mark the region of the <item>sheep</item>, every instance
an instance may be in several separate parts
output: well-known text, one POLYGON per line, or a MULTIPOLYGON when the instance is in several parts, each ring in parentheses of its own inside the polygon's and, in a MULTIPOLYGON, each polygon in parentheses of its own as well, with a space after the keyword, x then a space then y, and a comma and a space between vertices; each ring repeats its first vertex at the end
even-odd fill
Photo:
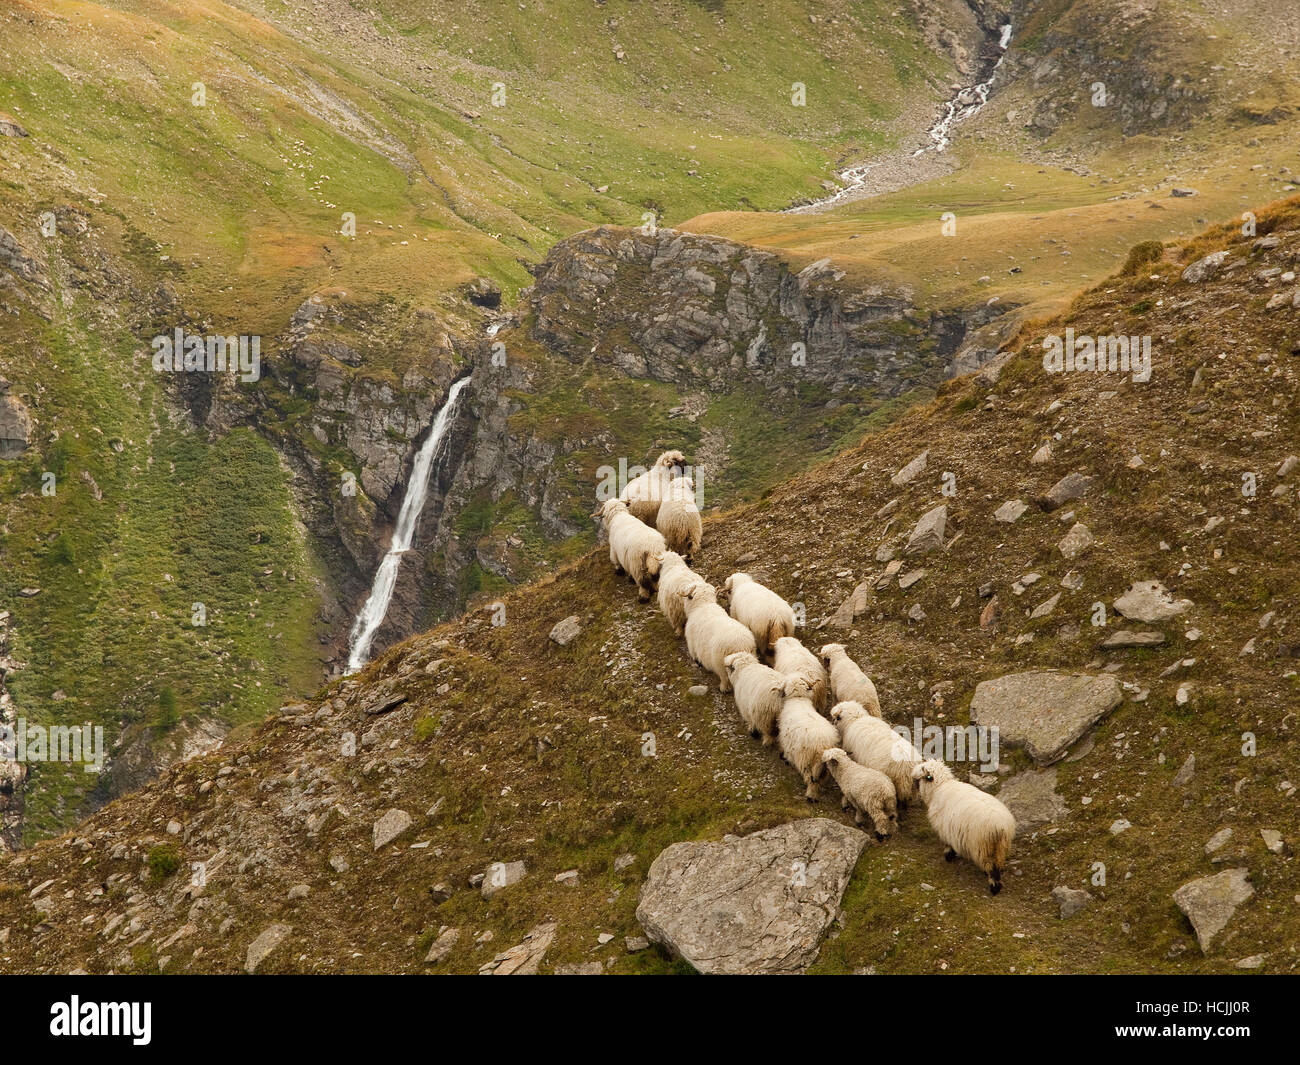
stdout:
POLYGON ((777 735, 777 723, 782 707, 785 677, 775 670, 760 663, 755 655, 747 652, 736 652, 727 655, 724 660, 739 713, 755 738, 761 736, 764 747, 772 745, 777 735))
POLYGON ((876 688, 873 682, 849 656, 842 644, 830 643, 820 648, 819 657, 829 673, 831 696, 834 702, 853 701, 860 703, 874 718, 883 718, 876 688))
POLYGON ((905 807, 916 795, 917 785, 912 775, 913 767, 921 761, 921 756, 911 743, 882 720, 872 717, 861 704, 853 701, 841 701, 832 708, 829 716, 838 729, 840 744, 854 760, 860 764, 880 771, 894 783, 900 808, 905 807))
POLYGON ((702 541, 702 524, 699 510, 696 504, 694 482, 690 477, 678 477, 669 483, 655 519, 656 528, 664 537, 670 548, 681 553, 688 563, 699 549, 702 541))
POLYGON ((1000 800, 970 784, 956 779, 948 766, 940 760, 931 759, 918 763, 913 770, 930 823, 945 845, 945 860, 952 861, 959 855, 975 863, 987 875, 990 894, 997 895, 1001 889, 1001 877, 1009 856, 1016 829, 1015 817, 1000 800))
POLYGON ((755 636, 760 654, 766 659, 770 659, 774 644, 782 637, 792 637, 795 629, 794 612, 788 603, 780 596, 756 581, 747 573, 737 571, 727 578, 724 587, 729 596, 729 614, 749 627, 755 636))
POLYGON ((631 515, 648 524, 654 524, 667 487, 675 472, 681 474, 685 472, 685 458, 679 450, 669 450, 660 455, 651 469, 628 482, 619 495, 619 499, 627 503, 631 515))
POLYGON ((862 825, 865 816, 870 818, 878 841, 883 841, 898 824, 896 789, 892 781, 878 770, 860 765, 851 759, 842 748, 834 747, 823 752, 822 758, 839 786, 842 794, 842 809, 853 808, 855 812, 855 824, 862 825))
POLYGON ((638 585, 638 598, 643 602, 648 601, 658 578, 667 547, 662 535, 631 515, 625 503, 620 500, 607 500, 600 513, 609 537, 610 558, 618 574, 628 574, 638 585))
POLYGON ((744 626, 730 617, 716 602, 716 588, 702 581, 678 593, 683 602, 686 619, 684 630, 688 653, 697 663, 717 676, 722 693, 731 692, 732 686, 725 664, 725 656, 737 652, 755 653, 756 647, 752 633, 744 626))
POLYGON ((705 583, 703 578, 692 570, 677 552, 668 549, 664 556, 660 571, 658 586, 658 607, 673 626, 677 636, 683 636, 686 617, 683 600, 680 593, 695 584, 705 583))
POLYGON ((774 641, 774 669, 789 676, 800 676, 806 679, 811 690, 811 697, 816 708, 822 714, 829 704, 827 676, 819 660, 794 636, 783 636, 774 641))
POLYGON ((782 757, 799 771, 806 785, 805 796, 809 802, 816 802, 820 794, 820 783, 826 772, 826 765, 821 758, 825 751, 838 745, 839 737, 835 727, 815 710, 812 700, 812 690, 803 676, 786 676, 782 689, 783 701, 778 720, 778 739, 782 757))

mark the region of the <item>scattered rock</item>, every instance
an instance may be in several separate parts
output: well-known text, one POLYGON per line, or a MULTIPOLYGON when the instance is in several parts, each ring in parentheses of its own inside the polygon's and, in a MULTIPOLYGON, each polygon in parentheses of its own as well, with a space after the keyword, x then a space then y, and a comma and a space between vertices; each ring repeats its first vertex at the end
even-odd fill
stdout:
POLYGON ((689 687, 688 690, 688 694, 694 697, 703 697, 709 694, 708 686, 701 684, 697 684, 689 687))
POLYGON ((649 939, 642 936, 627 936, 624 941, 625 943, 625 948, 628 953, 637 953, 648 949, 650 945, 649 939))
POLYGON ((1286 846, 1283 836, 1278 831, 1269 829, 1261 829, 1260 834, 1268 850, 1275 854, 1281 854, 1286 850, 1286 846))
POLYGON ((576 975, 580 976, 595 975, 603 975, 604 970, 602 964, 598 961, 577 963, 565 963, 556 966, 553 971, 554 975, 576 975))
POLYGON ((982 682, 977 687, 970 706, 971 723, 998 728, 1002 742, 1024 746, 1034 761, 1041 765, 1055 762, 1090 728, 1123 701, 1119 681, 1112 675, 1075 675, 1052 672, 1024 672, 982 682))
POLYGON ((1189 265, 1182 273, 1182 280, 1191 283, 1201 283, 1211 279, 1216 275, 1229 254, 1227 251, 1219 251, 1206 256, 1189 265))
POLYGON ((1105 649, 1136 648, 1146 648, 1162 646, 1166 641, 1165 633, 1158 631, 1140 631, 1118 630, 1106 638, 1100 646, 1105 649))
POLYGON ((1263 966, 1267 959, 1268 955, 1264 954, 1256 954, 1238 960, 1235 964, 1236 968, 1246 970, 1258 969, 1263 966))
POLYGON ((1173 893, 1173 900, 1188 918, 1192 925, 1203 954, 1208 954, 1214 939, 1230 921, 1239 906, 1254 895, 1254 890, 1249 881, 1248 871, 1243 868, 1235 868, 1185 883, 1173 893))
POLYGON ((425 964, 437 965, 444 961, 460 938, 461 928, 447 928, 438 937, 431 946, 424 960, 425 964))
POLYGON ((1191 780, 1195 772, 1196 760, 1194 754, 1190 754, 1186 759, 1183 764, 1175 775, 1172 782, 1173 786, 1181 788, 1186 786, 1191 780))
POLYGON ((1147 623, 1167 621, 1184 613, 1193 605, 1190 600, 1175 600, 1159 581, 1135 581, 1126 592, 1113 602, 1114 608, 1125 617, 1147 623))
POLYGON ((1026 770, 1007 780, 998 793, 998 797, 1008 808, 1016 819, 1018 833, 1060 820, 1068 815, 1070 809, 1064 798, 1056 791, 1057 771, 1054 767, 1046 770, 1026 770))
POLYGON ((1061 598, 1063 593, 1058 592, 1035 608, 1030 615, 1031 620, 1038 619, 1049 616, 1054 610, 1061 598))
POLYGON ((579 615, 573 615, 563 619, 554 625, 549 634, 549 638, 561 647, 568 646, 581 632, 581 624, 579 615))
POLYGON ((917 523, 910 536, 905 549, 905 554, 922 554, 942 547, 944 543, 947 515, 947 504, 942 504, 925 513, 917 523))
POLYGON ((1226 845, 1233 834, 1233 829, 1230 827, 1225 827, 1213 835, 1204 847, 1204 851, 1207 856, 1212 855, 1226 845))
POLYGON ((820 627, 847 628, 852 625, 856 618, 865 613, 872 600, 871 581, 862 581, 854 589, 850 596, 844 600, 833 614, 822 622, 820 627))
POLYGON ((1076 472, 1072 472, 1061 479, 1038 501, 1041 508, 1050 512, 1069 502, 1081 497, 1097 483, 1097 478, 1076 472))
POLYGON ((522 880, 527 872, 526 864, 522 861, 507 862, 493 862, 485 872, 480 889, 482 897, 486 899, 522 880))
POLYGON ((1132 827, 1131 823, 1126 819, 1121 818, 1114 821, 1111 825, 1109 831, 1112 836, 1118 835, 1126 831, 1132 827))
POLYGON ((413 821, 412 817, 404 811, 396 808, 392 808, 387 811, 374 823, 372 831, 373 849, 376 851, 392 842, 412 825, 413 821))
POLYGON ((641 893, 636 916, 647 936, 704 973, 753 974, 802 972, 816 959, 822 938, 833 919, 848 880, 868 839, 865 833, 828 819, 813 817, 742 837, 727 836, 721 842, 683 842, 668 847, 655 858, 641 893))
POLYGON ((283 924, 272 924, 262 931, 247 948, 245 969, 247 973, 253 974, 276 948, 288 938, 292 931, 291 927, 283 924))
POLYGON ((1028 505, 1017 499, 1005 502, 994 513, 995 520, 1006 523, 1015 523, 1028 509, 1028 505))
POLYGON ((1084 909, 1092 899, 1091 894, 1085 890, 1068 888, 1063 886, 1055 886, 1052 891, 1052 897, 1059 905, 1059 915, 1061 919, 1067 919, 1084 909))
POLYGON ((1058 549, 1065 559, 1072 561, 1091 547, 1095 541, 1087 526, 1082 523, 1075 523, 1058 544, 1058 549))
POLYGON ((911 482, 917 476, 926 469, 928 458, 928 450, 922 452, 891 477, 891 482, 898 487, 911 482))
POLYGON ((495 956, 493 960, 480 967, 479 975, 535 975, 546 951, 553 941, 558 925, 554 921, 537 925, 527 933, 521 943, 495 956))
POLYGON ((367 716, 375 716, 388 713, 407 702, 409 697, 403 692, 392 692, 384 695, 367 706, 364 712, 367 716))
POLYGON ((1000 620, 1002 612, 1002 608, 998 596, 994 595, 980 614, 979 625, 982 630, 988 630, 996 627, 1000 620))

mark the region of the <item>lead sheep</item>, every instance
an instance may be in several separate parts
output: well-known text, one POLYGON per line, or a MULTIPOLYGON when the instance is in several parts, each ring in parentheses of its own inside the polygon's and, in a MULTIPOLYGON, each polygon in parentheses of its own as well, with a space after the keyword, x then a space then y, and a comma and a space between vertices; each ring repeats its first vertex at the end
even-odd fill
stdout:
POLYGON ((774 642, 774 668, 783 674, 805 678, 810 688, 812 701, 819 712, 824 713, 829 704, 827 676, 819 660, 794 636, 782 636, 774 642))
POLYGON ((816 802, 820 794, 820 783, 826 772, 826 765, 822 758, 825 751, 838 745, 839 737, 834 726, 816 710, 811 699, 811 690, 806 680, 799 676, 786 676, 783 688, 783 701, 778 720, 778 739, 783 758, 799 771, 806 785, 805 796, 809 802, 816 802))
POLYGON ((655 519, 655 525, 671 549, 680 553, 689 563, 700 547, 702 540, 702 520, 696 503, 694 481, 689 477, 678 477, 669 483, 655 519))
POLYGON ((881 772, 893 782, 900 807, 904 807, 916 796, 917 784, 911 773, 922 758, 912 744, 882 720, 872 717, 861 704, 853 701, 844 701, 836 704, 830 711, 830 719, 838 729, 840 744, 856 762, 881 772))
POLYGON ((839 786, 842 794, 842 809, 852 808, 855 812, 855 824, 862 825, 865 816, 871 820, 877 840, 882 841, 892 833, 898 822, 896 789, 892 781, 879 771, 854 762, 842 748, 834 747, 823 752, 822 758, 839 786))
POLYGON ((672 625, 677 636, 683 636, 686 617, 682 593, 694 585, 706 583, 700 575, 689 568, 684 559, 676 551, 668 550, 664 556, 659 575, 657 599, 659 608, 672 625))
POLYGON ((785 677, 773 669, 762 664, 754 654, 746 652, 736 652, 726 656, 724 663, 728 672, 738 711, 749 729, 752 736, 761 737, 764 746, 770 746, 777 737, 777 722, 782 708, 785 677))
POLYGON ((795 629, 794 612, 790 605, 779 595, 756 581, 748 573, 736 572, 727 578, 724 587, 729 596, 729 613, 748 627, 754 634, 760 654, 766 659, 770 657, 775 644, 781 637, 792 637, 795 629))
POLYGON ((608 500, 599 511, 608 535, 611 561, 620 575, 627 574, 638 585, 638 597, 643 602, 649 600, 658 577, 667 548, 662 535, 630 514, 626 505, 620 500, 608 500))
POLYGON ((833 702, 854 701, 860 703, 872 717, 883 718, 875 685, 865 673, 848 655, 842 644, 832 643, 823 646, 818 654, 829 675, 831 695, 833 702))
POLYGON ((1001 877, 1007 863, 1016 828, 1014 816, 999 799, 966 782, 957 780, 948 766, 941 761, 932 759, 919 763, 913 771, 932 826, 946 846, 945 859, 951 862, 959 855, 973 862, 986 873, 991 894, 997 895, 1001 889, 1001 877))
POLYGON ((716 603, 716 589, 702 581, 679 593, 686 617, 684 631, 688 652, 697 663, 717 676, 722 693, 730 692, 732 687, 725 664, 726 656, 736 652, 755 652, 756 648, 753 636, 746 627, 733 619, 716 603))
POLYGON ((671 450, 661 454, 650 469, 627 483, 618 498, 626 503, 631 514, 649 525, 654 524, 668 485, 675 475, 685 474, 685 460, 681 451, 671 450))

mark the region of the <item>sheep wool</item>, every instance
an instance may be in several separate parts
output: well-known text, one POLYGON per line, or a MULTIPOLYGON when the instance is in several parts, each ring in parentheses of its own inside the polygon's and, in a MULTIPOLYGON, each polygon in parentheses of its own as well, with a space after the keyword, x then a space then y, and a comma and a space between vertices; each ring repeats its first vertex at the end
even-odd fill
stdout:
POLYGON ((696 584, 706 583, 702 577, 691 569, 677 552, 670 550, 665 553, 659 576, 657 600, 659 608, 672 625, 677 636, 683 636, 686 617, 682 593, 696 584))
POLYGON ((628 482, 620 494, 619 499, 628 504, 629 512, 640 520, 651 525, 655 523, 660 506, 665 496, 667 487, 675 474, 685 474, 685 460, 681 451, 671 450, 660 455, 651 469, 628 482))
POLYGON ((883 718, 875 685, 865 673, 848 655, 842 644, 832 643, 823 646, 818 654, 829 675, 832 702, 854 701, 861 704, 872 717, 883 718))
POLYGON ((755 637, 760 654, 765 658, 770 657, 777 639, 794 636, 795 622, 793 609, 781 596, 757 582, 747 573, 735 572, 726 580, 724 587, 729 596, 729 613, 748 627, 755 637))
POLYGON ((835 727, 816 710, 811 699, 811 690, 804 677, 788 676, 784 680, 782 706, 778 719, 778 741, 783 758, 799 771, 806 785, 805 796, 809 802, 816 802, 820 794, 820 783, 826 772, 826 765, 822 758, 825 751, 838 745, 839 738, 835 727))
POLYGON ((879 771, 854 762, 842 748, 834 747, 823 752, 822 758, 840 788, 842 795, 842 809, 852 808, 855 812, 855 824, 862 825, 865 816, 871 820, 877 840, 883 840, 892 833, 897 824, 897 803, 895 787, 891 780, 879 771))
POLYGON ((638 596, 641 601, 648 601, 654 589, 667 548, 662 535, 631 515, 625 503, 619 500, 609 500, 602 507, 600 513, 608 535, 611 561, 620 575, 626 573, 638 586, 638 596))
POLYGON ((694 481, 688 477, 678 477, 669 483, 655 519, 656 528, 664 537, 669 547, 683 556, 688 563, 699 549, 702 541, 702 521, 695 499, 694 481))
POLYGON ((799 676, 806 680, 810 688, 812 701, 819 712, 824 713, 829 703, 829 686, 825 671, 820 661, 794 636, 782 636, 774 642, 774 668, 788 676, 799 676))
POLYGON ((854 761, 881 772, 893 782, 900 806, 904 806, 916 796, 917 784, 912 770, 921 760, 920 754, 911 743, 882 720, 871 716, 861 704, 853 701, 844 701, 836 704, 828 714, 838 730, 840 744, 854 761))
POLYGON ((716 589, 702 581, 680 593, 686 617, 684 631, 688 652, 697 663, 717 676, 723 694, 733 690, 725 664, 726 656, 736 652, 755 652, 756 648, 753 636, 746 627, 733 619, 716 603, 716 589))
POLYGON ((726 656, 724 663, 727 669, 739 713, 753 736, 762 738, 763 746, 770 746, 777 737, 777 722, 782 708, 785 677, 773 669, 760 663, 754 653, 736 652, 726 656))
POLYGON ((1015 817, 999 799, 966 782, 957 780, 944 762, 931 759, 919 763, 913 771, 932 826, 946 846, 945 859, 951 862, 959 855, 976 864, 987 876, 990 893, 996 895, 1001 889, 1001 877, 1007 863, 1016 829, 1015 817))

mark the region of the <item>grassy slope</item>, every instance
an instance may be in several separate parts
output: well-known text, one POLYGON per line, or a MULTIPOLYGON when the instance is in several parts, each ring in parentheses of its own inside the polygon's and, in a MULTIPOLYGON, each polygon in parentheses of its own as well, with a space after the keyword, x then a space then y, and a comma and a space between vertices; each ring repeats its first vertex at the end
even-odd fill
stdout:
MULTIPOLYGON (((755 502, 708 521, 701 570, 719 582, 741 555, 816 621, 880 568, 871 558, 939 499, 940 471, 956 473, 948 549, 920 561, 929 574, 909 591, 884 590, 843 641, 876 678, 890 720, 961 724, 978 681, 1022 668, 1114 669, 1149 696, 1126 701, 1095 729, 1095 747, 1057 769, 1069 816, 1018 841, 1005 893, 992 899, 969 864, 947 865, 919 810, 908 813, 898 839, 865 851, 817 970, 1048 972, 1231 972, 1234 959, 1263 952, 1268 972, 1295 967, 1294 809, 1290 709, 1298 691, 1291 628, 1296 607, 1295 473, 1277 497, 1275 472, 1298 432, 1294 312, 1262 313, 1270 287, 1250 280, 1250 245, 1226 224, 1129 277, 1114 277, 1080 296, 1063 319, 1028 326, 994 390, 966 378, 849 451, 755 502), (1156 578, 1197 605, 1160 651, 1097 652, 1102 633, 1088 625, 1094 599, 1109 604, 1133 580, 1156 578), (1069 325, 1081 333, 1142 332, 1155 337, 1155 374, 1146 386, 1084 375, 1051 378, 1041 372, 1039 338, 1069 325), (1169 895, 1180 883, 1227 866, 1247 867, 1256 891, 1204 959, 1169 895), (1010 527, 991 515, 1006 498, 1032 499, 1074 469, 1100 476, 1102 485, 1071 507, 1098 538, 1092 551, 1069 563, 1054 548, 1067 526, 1035 508, 1010 527), (1182 263, 1222 246, 1243 263, 1220 281, 1196 288, 1178 280, 1182 263), (1057 919, 1050 889, 1088 885, 1095 902, 1068 922, 1057 919), (997 631, 980 630, 978 586, 990 581, 1007 609, 997 631), (1027 618, 1071 568, 1084 578, 1047 619, 1027 618), (932 450, 927 474, 901 490, 888 477, 924 446, 932 450), (1235 828, 1222 866, 1210 863, 1201 844, 1224 825, 1235 828), (1257 830, 1278 828, 1293 849, 1284 856, 1266 852, 1257 830), (1171 777, 1190 752, 1198 759, 1192 784, 1177 789, 1171 777), (1030 569, 1044 577, 1019 599, 1010 585, 1030 569), (1242 498, 1241 471, 1259 473, 1259 495, 1242 498), (1043 467, 1028 458, 1049 437, 1057 455, 1043 467), (1088 883, 1096 861, 1108 866, 1107 886, 1088 883), (1240 751, 1247 730, 1259 745, 1253 758, 1240 751), (1190 681, 1191 702, 1178 706, 1175 689, 1190 681), (1120 817, 1134 826, 1116 837, 1107 828, 1120 817), (1166 678, 1161 672, 1183 658, 1196 661, 1166 678), (1201 531, 1211 515, 1226 519, 1212 535, 1201 531), (898 498, 894 520, 873 516, 898 498), (907 621, 915 602, 928 616, 907 621)), ((441 926, 464 929, 444 968, 471 972, 544 918, 560 922, 545 965, 608 958, 613 972, 675 969, 658 952, 625 955, 620 936, 633 934, 637 885, 662 845, 769 826, 810 813, 795 774, 743 733, 729 698, 686 694, 701 678, 660 616, 636 600, 597 551, 538 584, 508 594, 503 627, 477 614, 408 641, 307 708, 266 725, 247 746, 189 763, 159 785, 110 805, 71 836, 0 863, 0 926, 12 929, 1 955, 9 969, 224 971, 241 968, 246 944, 273 919, 293 926, 292 940, 266 966, 281 971, 414 971, 441 926), (173 817, 186 827, 172 845, 186 862, 228 853, 194 910, 179 877, 151 885, 145 862, 173 817), (464 884, 491 861, 527 860, 529 878, 486 902, 464 884), (373 854, 369 826, 389 806, 411 811, 415 825, 397 844, 373 854), (573 612, 584 618, 584 633, 566 649, 545 640, 551 624, 573 612), (363 709, 389 685, 411 697, 388 716, 367 718, 363 709), (130 896, 140 925, 100 932, 130 896), (337 804, 318 837, 305 840, 303 818, 337 804), (54 876, 41 929, 29 890, 54 876), (363 738, 356 757, 338 757, 343 733, 363 738), (159 945, 188 919, 198 928, 179 944, 159 945), (284 901, 293 883, 312 885, 305 902, 284 901), (580 884, 563 888, 551 878, 573 867, 580 884), (637 862, 616 874, 611 859, 627 850, 637 862), (657 735, 657 757, 642 757, 645 732, 657 735), (331 854, 351 863, 341 875, 325 864, 331 854)), ((1289 233, 1284 256, 1300 254, 1300 202, 1261 212, 1261 232, 1289 233)), ((1023 753, 1003 750, 1012 770, 1026 766, 1023 753)), ((832 800, 814 812, 839 817, 832 800)))

